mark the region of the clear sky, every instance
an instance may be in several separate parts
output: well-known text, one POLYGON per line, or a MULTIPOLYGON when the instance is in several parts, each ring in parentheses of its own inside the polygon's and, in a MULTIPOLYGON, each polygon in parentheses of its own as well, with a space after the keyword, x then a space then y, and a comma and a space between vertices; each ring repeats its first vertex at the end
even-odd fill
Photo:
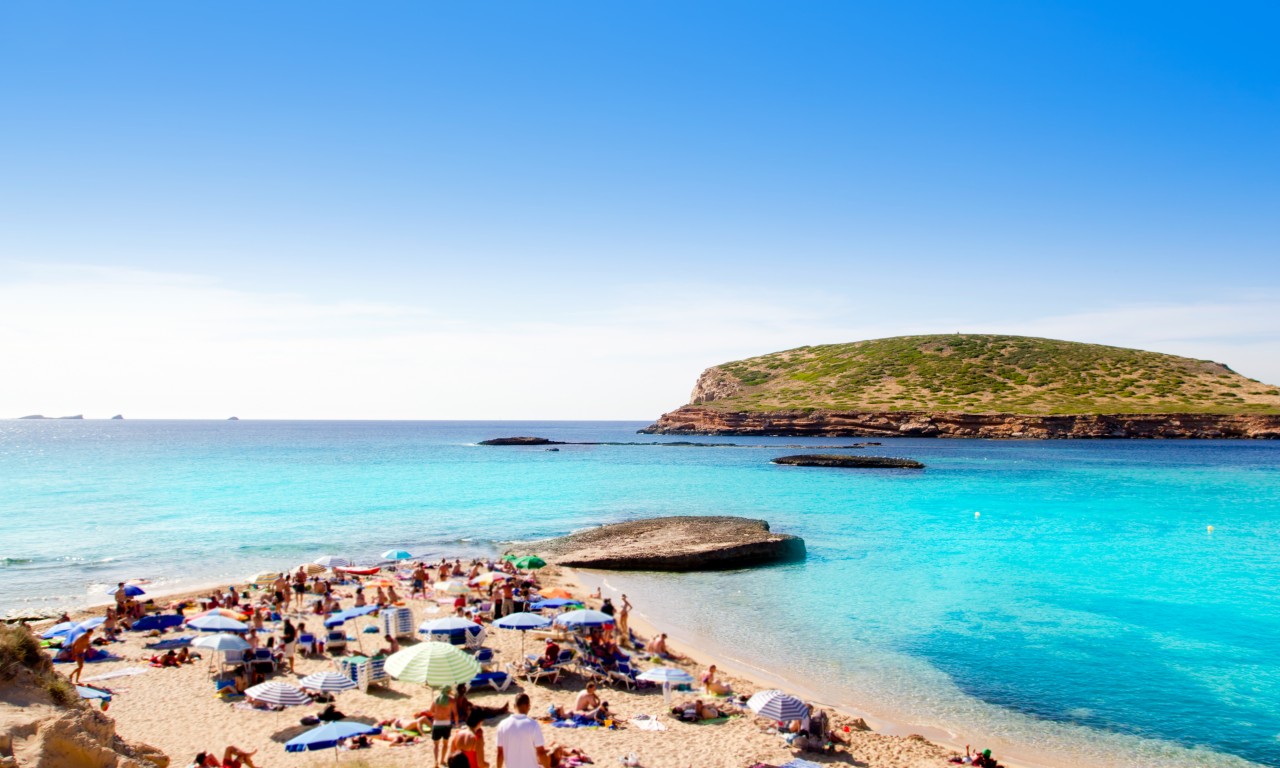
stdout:
POLYGON ((1280 3, 1270 2, 480 2, 32 2, 0 4, 0 415, 84 413, 88 416, 298 418, 649 418, 684 402, 698 372, 714 363, 795 346, 921 332, 1000 331, 1133 346, 1220 360, 1249 375, 1280 384, 1280 3))

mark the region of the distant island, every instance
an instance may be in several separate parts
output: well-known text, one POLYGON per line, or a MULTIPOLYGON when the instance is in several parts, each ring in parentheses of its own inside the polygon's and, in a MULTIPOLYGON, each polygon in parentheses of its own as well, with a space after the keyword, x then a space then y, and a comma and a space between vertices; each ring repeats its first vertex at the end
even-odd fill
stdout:
POLYGON ((772 460, 773 464, 807 467, 856 468, 924 469, 925 465, 912 459, 888 457, 838 455, 834 454, 809 454, 778 457, 772 460))
POLYGON ((48 417, 38 414, 19 417, 19 420, 82 420, 84 419, 83 415, 79 415, 56 417, 48 417))
POLYGON ((699 376, 689 404, 664 415, 641 433, 847 437, 880 436, 1019 438, 1245 438, 1280 439, 1280 388, 1244 377, 1220 363, 1146 351, 1041 338, 979 334, 898 337, 834 345, 808 346, 714 366, 699 376))

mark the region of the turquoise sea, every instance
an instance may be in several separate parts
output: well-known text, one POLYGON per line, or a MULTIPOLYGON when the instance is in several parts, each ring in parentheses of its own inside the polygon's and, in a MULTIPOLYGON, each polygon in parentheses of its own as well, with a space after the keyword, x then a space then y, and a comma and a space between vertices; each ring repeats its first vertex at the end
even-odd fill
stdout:
POLYGON ((560 451, 475 446, 477 440, 522 433, 568 440, 671 440, 633 434, 643 423, 0 421, 0 610, 76 605, 103 598, 108 583, 142 577, 165 589, 235 578, 333 553, 363 560, 394 546, 420 553, 492 551, 504 542, 550 536, 605 522, 661 514, 733 514, 760 517, 807 540, 810 557, 803 563, 729 573, 617 576, 641 611, 681 636, 724 649, 738 662, 799 680, 833 702, 858 707, 871 715, 994 744, 1027 744, 1061 765, 1176 766, 1280 765, 1280 444, 1260 442, 1010 442, 892 439, 866 453, 917 458, 929 466, 922 472, 805 469, 770 465, 781 443, 837 444, 851 440, 696 438, 761 446, 750 448, 563 446, 560 451))

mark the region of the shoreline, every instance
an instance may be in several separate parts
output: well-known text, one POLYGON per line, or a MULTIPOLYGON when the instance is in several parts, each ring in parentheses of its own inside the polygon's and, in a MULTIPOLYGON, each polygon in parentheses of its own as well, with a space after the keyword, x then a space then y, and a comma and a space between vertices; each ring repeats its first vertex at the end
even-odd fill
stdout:
MULTIPOLYGON (((761 689, 778 688, 821 706, 864 721, 873 732, 897 738, 909 738, 914 734, 948 750, 963 754, 966 744, 963 738, 942 728, 913 724, 878 713, 829 701, 821 689, 810 682, 767 670, 728 654, 725 650, 690 639, 677 630, 675 635, 667 624, 659 630, 653 620, 640 609, 634 608, 631 615, 630 625, 644 635, 651 635, 659 631, 666 632, 671 643, 685 656, 703 667, 714 663, 720 669, 754 684, 761 689)), ((575 578, 578 588, 600 587, 602 595, 617 598, 623 590, 610 584, 609 578, 618 576, 619 572, 560 567, 564 574, 561 579, 575 578)), ((1016 748, 1010 753, 1003 746, 996 756, 1002 765, 1008 768, 1065 768, 1066 764, 1052 761, 1045 756, 1035 756, 1032 750, 1016 748)))
MULTIPOLYGON (((997 737, 985 737, 979 742, 943 727, 913 724, 909 717, 862 706, 860 702, 833 702, 832 691, 824 688, 819 680, 790 672, 776 673, 738 657, 729 649, 719 647, 707 638, 690 637, 685 629, 669 621, 658 620, 644 611, 642 606, 633 609, 631 626, 647 636, 663 630, 682 655, 702 668, 714 662, 722 669, 727 679, 745 681, 747 690, 779 688, 813 702, 848 720, 861 719, 870 727, 869 735, 909 743, 920 738, 948 753, 963 753, 966 744, 980 748, 991 747, 1002 764, 1014 768, 1057 768, 1080 763, 1037 751, 1032 743, 997 737)), ((544 586, 558 586, 566 589, 589 605, 599 603, 585 598, 592 588, 599 586, 603 594, 615 596, 625 590, 629 573, 553 566, 540 572, 544 586), (624 582, 621 588, 610 580, 624 582)), ((250 582, 215 578, 147 594, 160 607, 169 602, 205 595, 215 589, 223 591, 232 583, 238 587, 250 582)), ((70 613, 74 619, 96 614, 102 605, 86 605, 70 613)), ((411 603, 415 613, 415 623, 424 612, 435 614, 434 603, 411 603)), ((125 729, 122 734, 126 739, 141 738, 125 729)), ((945 765, 944 759, 922 764, 945 765)), ((1239 766, 1256 764, 1241 760, 1239 766)), ((430 555, 433 562, 443 555, 430 555)), ((1191 753, 1193 749, 1174 745, 1191 753)), ((1218 757, 1223 753, 1205 753, 1218 757)))

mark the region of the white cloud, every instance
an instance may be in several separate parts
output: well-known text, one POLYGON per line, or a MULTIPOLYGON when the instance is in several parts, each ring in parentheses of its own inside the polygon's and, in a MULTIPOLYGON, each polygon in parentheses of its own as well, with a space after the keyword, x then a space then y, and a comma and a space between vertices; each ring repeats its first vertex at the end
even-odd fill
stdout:
POLYGON ((1135 307, 1001 323, 972 318, 936 320, 919 308, 892 315, 871 305, 853 306, 836 296, 775 291, 763 296, 723 288, 642 286, 587 300, 579 307, 546 311, 501 297, 486 297, 480 309, 464 296, 426 306, 357 301, 323 301, 294 293, 244 291, 198 276, 88 267, 7 267, 0 280, 0 349, 7 378, 0 392, 0 415, 84 413, 97 418, 120 412, 135 418, 480 418, 649 418, 684 402, 698 372, 711 364, 799 345, 952 330, 1009 332, 1132 346, 1216 359, 1263 380, 1280 381, 1280 311, 1271 303, 1135 307))

